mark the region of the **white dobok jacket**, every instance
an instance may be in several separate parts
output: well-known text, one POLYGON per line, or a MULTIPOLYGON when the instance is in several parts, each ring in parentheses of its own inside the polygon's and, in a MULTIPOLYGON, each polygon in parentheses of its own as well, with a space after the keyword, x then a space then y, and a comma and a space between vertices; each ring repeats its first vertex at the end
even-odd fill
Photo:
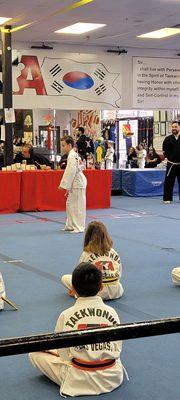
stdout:
POLYGON ((60 187, 67 190, 78 189, 85 189, 87 184, 87 181, 85 176, 82 171, 84 168, 82 161, 77 152, 75 152, 73 148, 69 153, 68 155, 67 162, 67 166, 65 170, 59 186, 60 187))
MULTIPOLYGON (((122 347, 122 341, 106 342, 61 349, 58 350, 61 360, 64 364, 63 377, 63 381, 61 384, 60 393, 63 395, 73 396, 94 395, 110 392, 121 384, 123 380, 123 368, 120 359, 120 354, 122 347)), ((65 332, 103 326, 115 326, 120 323, 118 315, 114 309, 104 304, 103 300, 97 295, 92 297, 82 297, 78 298, 73 306, 60 314, 56 325, 55 332, 65 332)))

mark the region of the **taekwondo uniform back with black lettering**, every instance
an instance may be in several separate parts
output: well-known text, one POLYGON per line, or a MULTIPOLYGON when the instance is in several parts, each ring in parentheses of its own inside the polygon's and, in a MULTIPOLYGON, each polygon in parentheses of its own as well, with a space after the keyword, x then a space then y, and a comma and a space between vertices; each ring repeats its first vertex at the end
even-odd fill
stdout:
MULTIPOLYGON (((122 341, 109 342, 66 348, 58 350, 61 360, 66 363, 70 363, 72 366, 64 366, 63 379, 60 391, 62 395, 74 396, 89 395, 95 395, 110 392, 121 384, 123 380, 123 368, 120 359, 120 354, 122 347, 122 341), (109 363, 109 367, 103 367, 104 363, 109 363), (100 365, 100 369, 97 370, 97 365, 100 365)), ((103 326, 115 326, 120 323, 118 315, 114 309, 104 304, 103 300, 97 295, 92 297, 81 297, 77 299, 75 305, 64 311, 59 317, 56 325, 55 332, 62 332, 71 331, 103 326)))
POLYGON ((116 251, 112 247, 109 252, 105 255, 100 255, 88 252, 83 251, 83 252, 80 258, 79 263, 84 262, 90 262, 94 264, 97 268, 101 270, 103 278, 103 290, 98 294, 104 299, 113 299, 121 297, 123 294, 124 290, 120 282, 120 280, 122 273, 122 266, 120 258, 116 251))

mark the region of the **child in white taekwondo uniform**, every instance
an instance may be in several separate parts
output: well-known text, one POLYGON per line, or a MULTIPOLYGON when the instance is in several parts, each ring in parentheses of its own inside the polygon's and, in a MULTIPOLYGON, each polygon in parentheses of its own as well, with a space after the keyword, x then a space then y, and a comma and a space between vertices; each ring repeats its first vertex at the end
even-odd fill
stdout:
POLYGON ((4 308, 4 302, 1 298, 2 297, 6 297, 5 288, 5 287, 3 279, 1 272, 0 271, 0 310, 3 310, 4 308))
MULTIPOLYGON (((98 394, 110 392, 122 384, 123 380, 123 367, 120 359, 120 355, 122 347, 122 341, 111 342, 99 343, 68 348, 54 350, 56 355, 46 352, 40 352, 30 353, 29 357, 33 365, 38 368, 53 381, 60 386, 60 394, 64 396, 98 395, 98 394)), ((81 263, 74 271, 72 277, 73 288, 76 291, 77 299, 73 306, 61 313, 57 321, 55 332, 61 332, 76 331, 92 327, 109 326, 117 326, 120 322, 119 317, 113 308, 105 305, 103 301, 97 294, 100 290, 102 282, 102 274, 92 263, 81 263)))
MULTIPOLYGON (((120 258, 116 251, 112 247, 112 241, 109 235, 105 226, 102 222, 98 221, 92 221, 88 226, 86 230, 84 242, 84 246, 82 254, 80 258, 79 263, 84 262, 89 262, 94 264, 97 268, 101 270, 102 274, 102 279, 103 287, 99 294, 104 300, 119 298, 123 295, 124 290, 120 280, 122 273, 122 266, 120 258)), ((61 281, 68 289, 71 296, 74 295, 72 287, 72 275, 69 274, 62 276, 61 281)))
POLYGON ((114 153, 114 143, 112 141, 108 141, 108 146, 105 157, 106 163, 106 169, 111 169, 109 170, 113 169, 113 165, 114 153))
POLYGON ((84 168, 83 162, 77 152, 73 149, 74 141, 72 137, 68 136, 62 139, 61 144, 63 153, 68 154, 67 165, 59 186, 59 189, 63 190, 65 188, 67 197, 66 206, 66 211, 67 215, 66 224, 64 230, 75 233, 84 232, 85 228, 86 208, 86 191, 87 181, 85 176, 82 171, 84 168))
POLYGON ((144 169, 145 168, 145 164, 147 152, 144 147, 143 144, 139 144, 139 149, 137 155, 137 162, 138 166, 140 169, 144 169))

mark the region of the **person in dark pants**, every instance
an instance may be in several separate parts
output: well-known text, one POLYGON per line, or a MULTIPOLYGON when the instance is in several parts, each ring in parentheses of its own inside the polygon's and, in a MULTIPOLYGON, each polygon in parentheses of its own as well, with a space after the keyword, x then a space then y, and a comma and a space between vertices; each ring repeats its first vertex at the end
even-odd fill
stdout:
POLYGON ((171 202, 173 198, 173 190, 176 177, 177 177, 179 186, 180 188, 180 121, 173 121, 172 124, 172 134, 168 136, 164 139, 163 146, 163 150, 164 154, 167 159, 167 167, 164 185, 164 192, 163 201, 167 204, 171 202))

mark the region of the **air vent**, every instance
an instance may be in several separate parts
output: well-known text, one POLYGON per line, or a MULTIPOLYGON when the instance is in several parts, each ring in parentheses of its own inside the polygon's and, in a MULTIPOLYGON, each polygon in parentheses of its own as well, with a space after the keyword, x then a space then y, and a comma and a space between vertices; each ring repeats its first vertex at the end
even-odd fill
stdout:
POLYGON ((31 49, 36 49, 49 50, 53 50, 53 47, 48 45, 43 44, 41 45, 33 45, 32 44, 31 49))

